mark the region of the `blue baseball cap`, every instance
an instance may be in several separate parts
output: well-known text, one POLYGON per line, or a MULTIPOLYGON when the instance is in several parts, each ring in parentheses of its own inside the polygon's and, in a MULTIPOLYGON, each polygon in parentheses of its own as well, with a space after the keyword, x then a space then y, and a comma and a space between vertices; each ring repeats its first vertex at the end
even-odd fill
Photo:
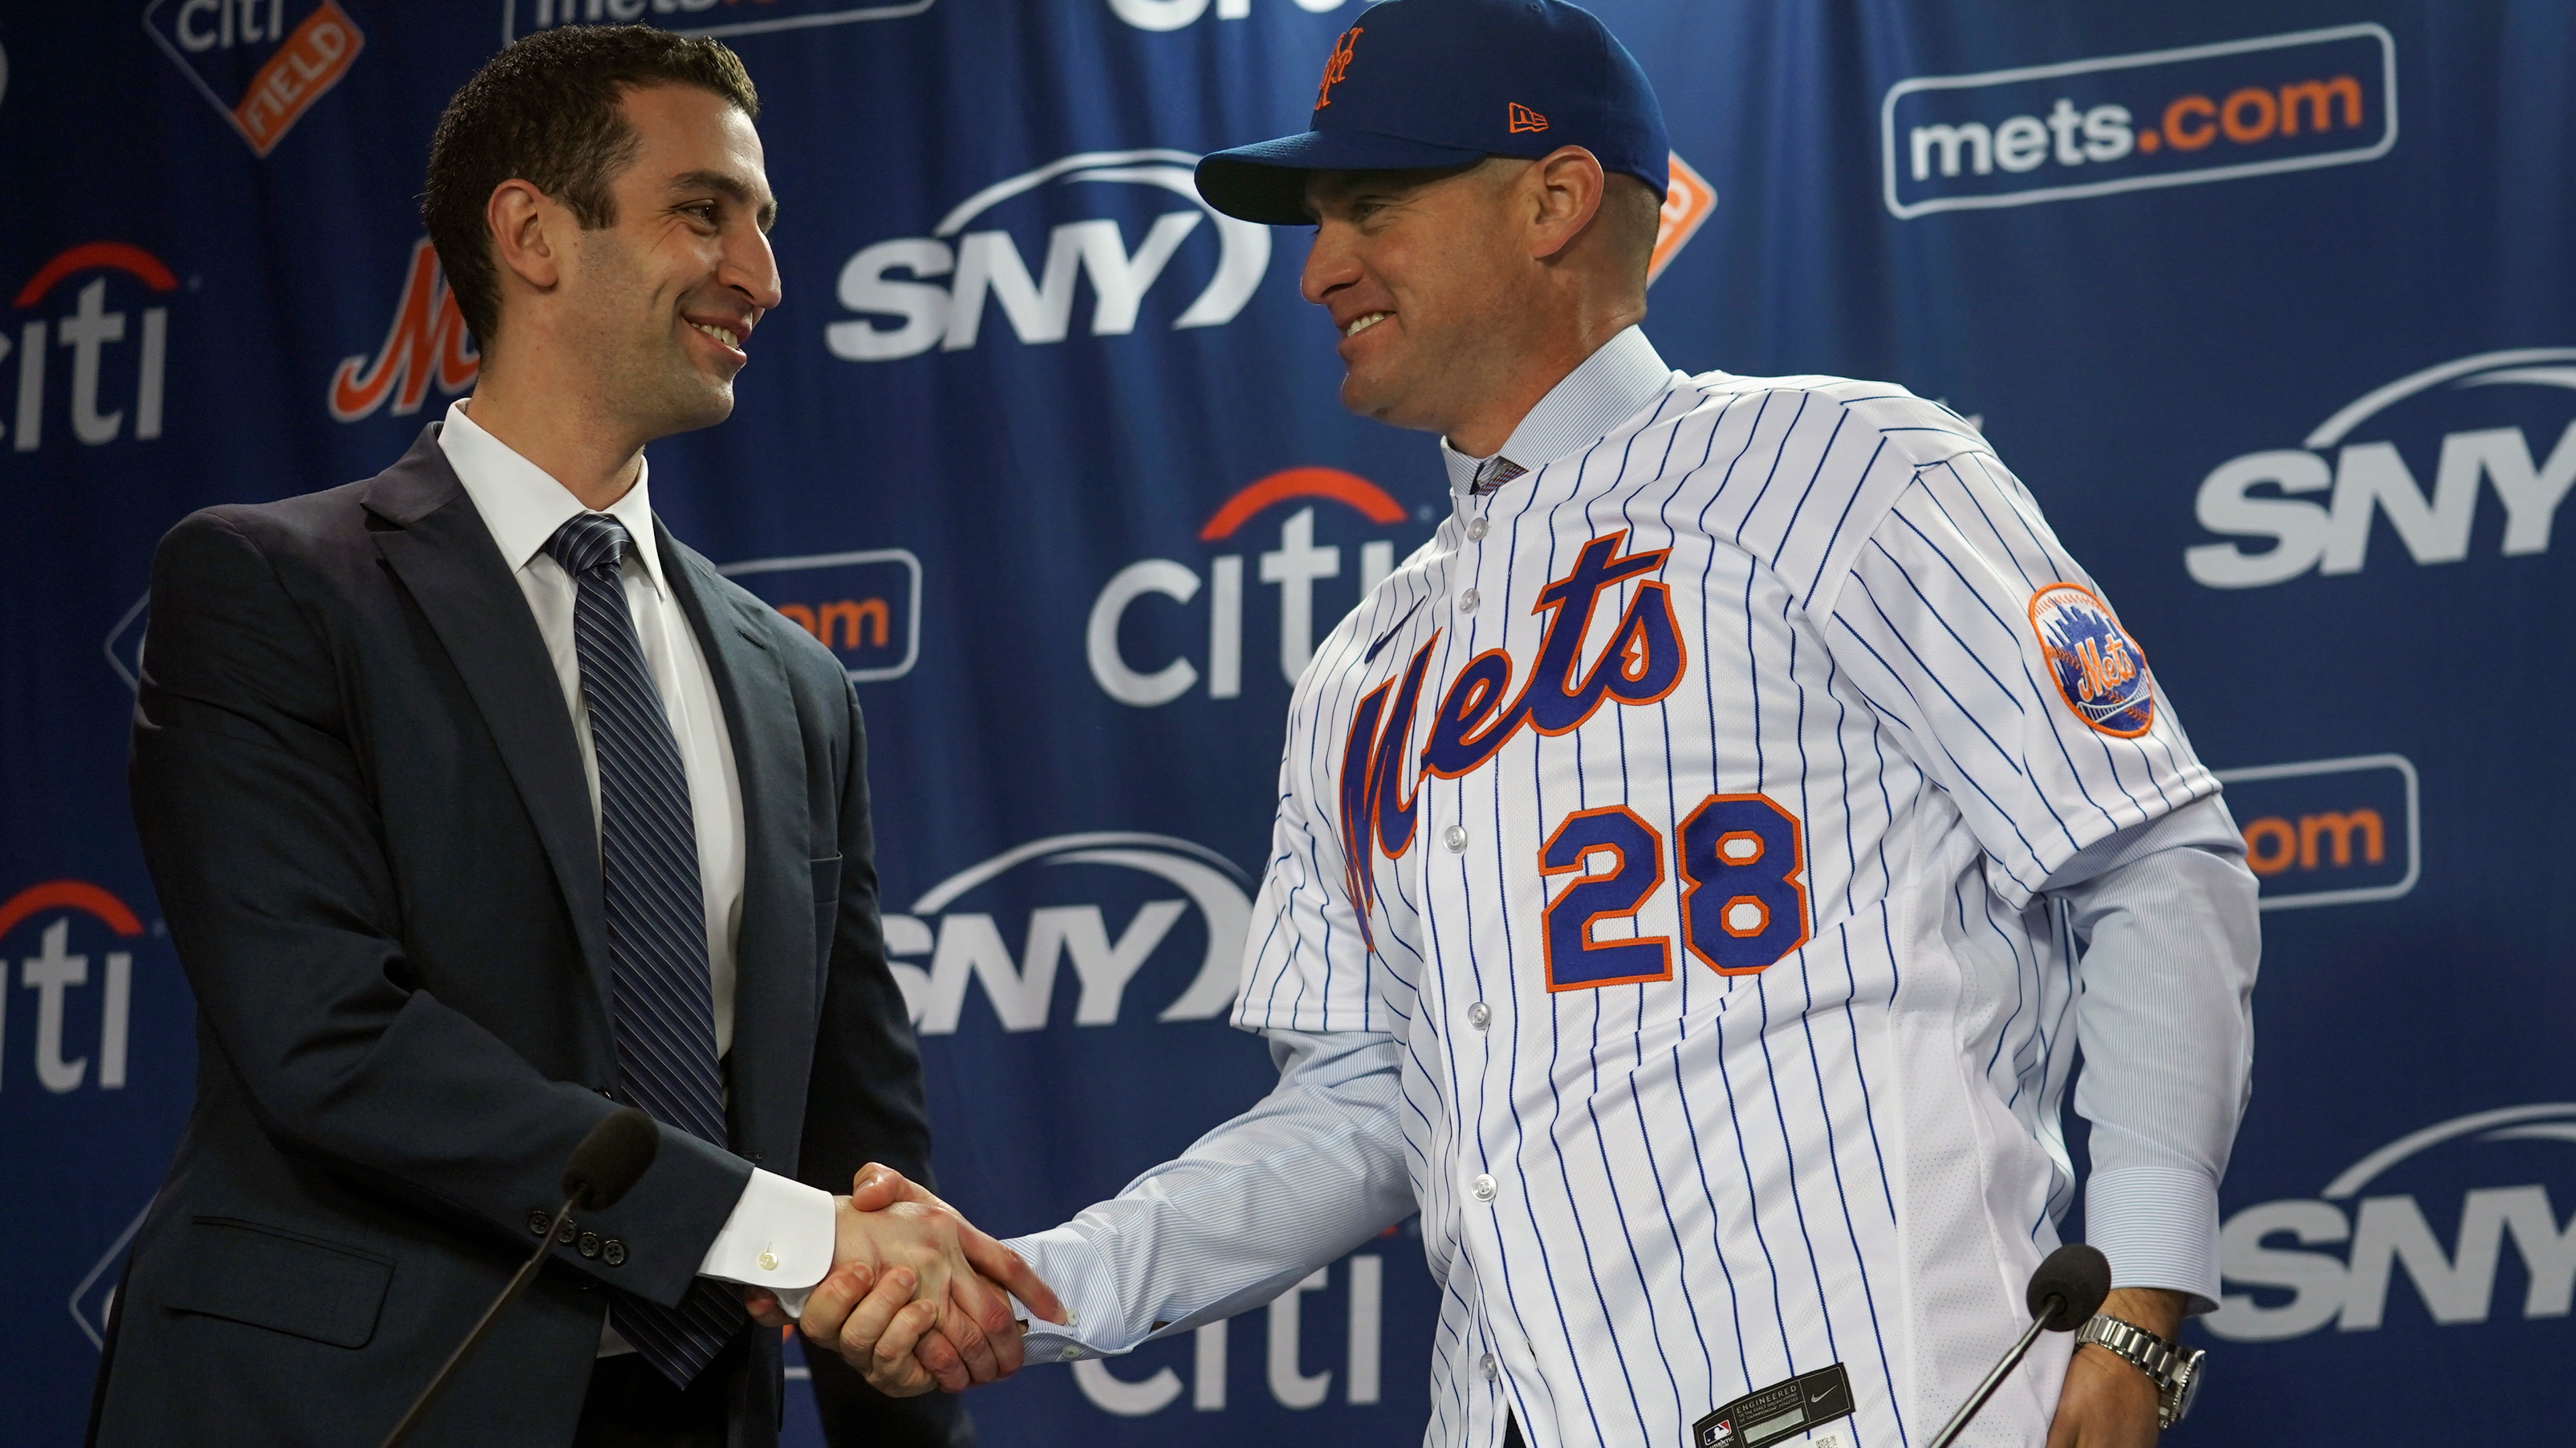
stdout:
POLYGON ((1563 0, 1388 0, 1367 10, 1338 38, 1321 80, 1308 131, 1207 155, 1196 166, 1196 187, 1209 204, 1227 215, 1272 225, 1313 222, 1304 194, 1307 173, 1318 170, 1382 170, 1455 167, 1497 155, 1536 159, 1569 144, 1589 149, 1607 172, 1635 176, 1663 197, 1669 184, 1669 148, 1658 102, 1635 59, 1593 14, 1563 0))

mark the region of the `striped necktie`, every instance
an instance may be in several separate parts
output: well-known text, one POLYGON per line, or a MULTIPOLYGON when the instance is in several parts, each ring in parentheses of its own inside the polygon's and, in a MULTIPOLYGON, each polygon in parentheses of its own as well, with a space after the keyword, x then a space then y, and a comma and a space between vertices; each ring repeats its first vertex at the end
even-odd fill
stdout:
MULTIPOLYGON (((632 541, 621 523, 606 514, 581 512, 562 525, 545 548, 576 582, 575 643, 597 769, 605 917, 612 973, 612 1034, 624 1096, 659 1120, 720 1147, 729 1145, 717 1058, 703 896, 687 778, 669 720, 648 668, 622 586, 620 569, 632 541)), ((701 1277, 675 1310, 619 1292, 612 1300, 612 1319, 619 1333, 670 1381, 685 1388, 745 1322, 735 1290, 701 1277)))
POLYGON ((1471 493, 1480 496, 1490 494, 1527 470, 1520 465, 1498 454, 1479 465, 1471 487, 1471 493))

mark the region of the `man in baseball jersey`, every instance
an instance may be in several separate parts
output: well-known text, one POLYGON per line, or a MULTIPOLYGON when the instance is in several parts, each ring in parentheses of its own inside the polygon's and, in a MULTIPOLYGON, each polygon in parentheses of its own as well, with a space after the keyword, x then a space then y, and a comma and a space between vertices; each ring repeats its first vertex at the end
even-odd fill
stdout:
MULTIPOLYGON (((1293 695, 1275 836, 1234 1021, 1266 1035, 1283 1074, 1272 1095, 1071 1223, 1012 1242, 1075 1314, 1028 1337, 1032 1361, 1114 1353, 1262 1303, 1415 1210, 1442 1289, 1426 1443, 1900 1447, 1924 1443, 2029 1319, 2022 1292, 2073 1193, 2060 1107, 2079 1050, 2087 1066, 2075 1105, 2092 1124, 2086 1235, 2110 1257, 2116 1289, 2078 1351, 2050 1336, 1962 1442, 2143 1446, 2187 1406, 2197 1361, 2174 1346, 2180 1320, 2218 1295, 2216 1192, 2246 1095, 2258 929, 2239 837, 2132 638, 1973 425, 1891 383, 1676 373, 1638 329, 1668 154, 1657 104, 1635 62, 1590 14, 1553 0, 1390 0, 1339 38, 1306 133, 1205 158, 1201 194, 1232 216, 1317 227, 1301 286, 1340 331, 1347 407, 1441 437, 1453 513, 1320 647, 1293 695)), ((951 1366, 915 1342, 930 1309, 844 1273, 817 1290, 804 1322, 895 1392, 951 1366)), ((860 1182, 862 1207, 908 1190, 887 1172, 860 1182)))

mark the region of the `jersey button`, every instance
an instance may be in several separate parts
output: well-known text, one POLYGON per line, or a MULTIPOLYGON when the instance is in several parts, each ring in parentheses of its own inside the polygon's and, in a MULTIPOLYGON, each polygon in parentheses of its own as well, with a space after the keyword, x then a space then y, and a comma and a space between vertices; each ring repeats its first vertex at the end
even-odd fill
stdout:
POLYGON ((1460 594, 1457 603, 1458 612, 1473 613, 1480 603, 1480 594, 1475 588, 1471 587, 1460 594))
POLYGON ((1480 1001, 1472 1004, 1467 1011, 1467 1020, 1473 1029, 1483 1031, 1488 1028, 1491 1017, 1490 1006, 1480 1001))
POLYGON ((1492 1354, 1488 1353, 1481 1357, 1479 1366, 1483 1376, 1488 1382, 1495 1381, 1498 1377, 1499 1370, 1497 1361, 1492 1354))
POLYGON ((1471 1194, 1479 1203, 1491 1203, 1497 1195, 1497 1184, 1490 1174, 1479 1174, 1471 1182, 1471 1194))
POLYGON ((1463 853, 1467 847, 1468 835, 1463 827, 1452 824, 1443 833, 1443 844, 1451 853, 1463 853))
POLYGON ((1470 541, 1481 541, 1489 530, 1489 521, 1481 516, 1469 520, 1465 528, 1465 537, 1470 541))

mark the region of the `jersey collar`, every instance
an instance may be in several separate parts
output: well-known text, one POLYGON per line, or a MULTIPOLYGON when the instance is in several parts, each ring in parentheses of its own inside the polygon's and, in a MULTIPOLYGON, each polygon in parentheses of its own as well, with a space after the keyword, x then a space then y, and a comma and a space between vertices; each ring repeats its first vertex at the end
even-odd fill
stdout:
MULTIPOLYGON (((1611 338, 1556 384, 1520 421, 1499 453, 1530 472, 1597 441, 1667 390, 1676 376, 1638 326, 1632 325, 1611 338)), ((1455 497, 1468 498, 1478 469, 1490 459, 1465 455, 1452 448, 1444 437, 1439 447, 1455 497)))

